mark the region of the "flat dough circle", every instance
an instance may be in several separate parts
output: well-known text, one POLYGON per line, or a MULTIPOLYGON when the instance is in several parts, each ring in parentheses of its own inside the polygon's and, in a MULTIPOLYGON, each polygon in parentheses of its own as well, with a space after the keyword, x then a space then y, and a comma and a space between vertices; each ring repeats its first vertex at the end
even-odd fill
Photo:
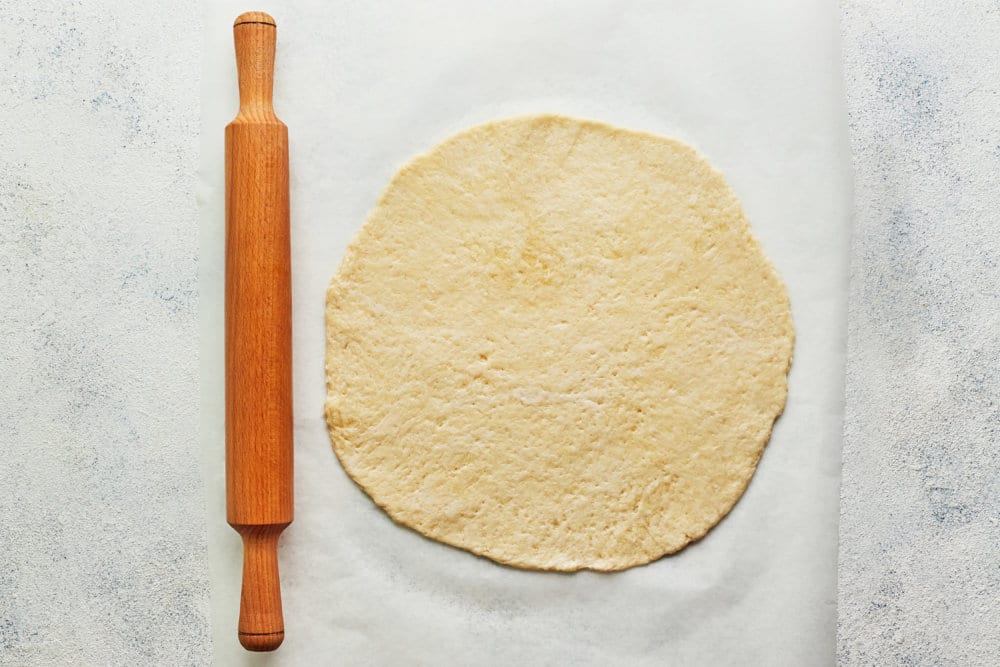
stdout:
POLYGON ((649 562, 699 539, 730 510, 746 488, 785 400, 794 337, 788 298, 780 278, 754 238, 737 198, 723 179, 693 148, 675 140, 564 117, 543 115, 494 122, 464 131, 410 162, 397 173, 361 230, 329 287, 327 307, 327 418, 334 449, 347 472, 394 520, 438 540, 517 567, 558 570, 617 570, 649 562))

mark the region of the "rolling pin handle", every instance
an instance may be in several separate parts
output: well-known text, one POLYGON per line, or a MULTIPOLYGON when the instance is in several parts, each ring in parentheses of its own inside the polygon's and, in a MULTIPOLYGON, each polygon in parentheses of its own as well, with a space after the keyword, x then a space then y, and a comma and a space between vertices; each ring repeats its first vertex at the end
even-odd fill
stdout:
POLYGON ((274 651, 284 640, 284 628, 278 570, 277 544, 281 532, 288 524, 276 524, 269 526, 234 526, 242 537, 244 550, 243 572, 238 637, 242 646, 249 651, 274 651))
POLYGON ((275 49, 276 45, 276 23, 272 17, 262 12, 248 12, 239 16, 234 23, 234 35, 241 111, 252 109, 272 110, 275 49))

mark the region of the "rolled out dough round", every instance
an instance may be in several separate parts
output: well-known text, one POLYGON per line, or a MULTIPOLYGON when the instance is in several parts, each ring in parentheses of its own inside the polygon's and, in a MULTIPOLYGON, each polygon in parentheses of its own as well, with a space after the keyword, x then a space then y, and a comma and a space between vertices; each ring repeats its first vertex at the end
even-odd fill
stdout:
POLYGON ((745 489, 785 401, 794 336, 788 298, 782 282, 751 232, 739 202, 722 177, 695 150, 679 141, 566 117, 542 115, 488 123, 457 134, 400 169, 357 236, 329 288, 327 307, 327 418, 334 449, 347 472, 393 519, 430 537, 516 567, 558 570, 617 570, 649 562, 700 538, 728 513, 745 489))

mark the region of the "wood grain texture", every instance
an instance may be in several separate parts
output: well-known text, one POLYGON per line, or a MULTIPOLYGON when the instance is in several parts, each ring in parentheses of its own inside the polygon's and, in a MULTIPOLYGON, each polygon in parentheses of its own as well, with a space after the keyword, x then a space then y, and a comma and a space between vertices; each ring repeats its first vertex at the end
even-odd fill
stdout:
POLYGON ((287 127, 275 116, 272 104, 273 74, 276 28, 271 16, 253 11, 237 18, 234 28, 240 99, 240 111, 226 129, 226 418, 227 520, 243 537, 244 561, 239 632, 240 643, 249 650, 264 651, 277 649, 284 637, 277 555, 278 536, 293 519, 293 434, 291 341, 291 293, 287 127))

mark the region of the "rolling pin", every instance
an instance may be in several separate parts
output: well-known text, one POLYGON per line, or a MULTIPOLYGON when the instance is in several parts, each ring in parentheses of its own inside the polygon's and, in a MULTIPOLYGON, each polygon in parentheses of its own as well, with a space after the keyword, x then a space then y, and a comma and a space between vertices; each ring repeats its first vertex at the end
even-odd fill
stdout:
POLYGON ((226 184, 225 366, 226 370, 226 471, 227 521, 241 536, 243 544, 243 568, 238 637, 243 647, 252 651, 270 651, 282 644, 284 632, 277 554, 278 536, 293 521, 293 430, 291 340, 291 294, 288 151, 287 127, 274 114, 272 98, 276 24, 266 13, 252 12, 240 15, 233 24, 240 99, 239 113, 225 130, 226 184))

